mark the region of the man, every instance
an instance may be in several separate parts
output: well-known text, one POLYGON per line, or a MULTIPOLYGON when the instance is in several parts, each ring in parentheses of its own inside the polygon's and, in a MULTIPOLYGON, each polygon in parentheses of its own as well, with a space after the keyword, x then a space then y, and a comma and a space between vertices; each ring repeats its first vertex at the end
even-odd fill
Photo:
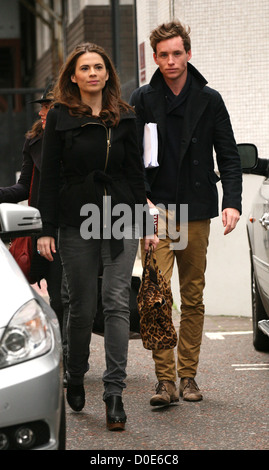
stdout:
POLYGON ((150 202, 155 205, 161 205, 161 224, 171 216, 170 207, 175 208, 176 228, 180 233, 180 208, 183 204, 188 206, 188 245, 177 245, 173 250, 169 229, 165 238, 160 235, 160 241, 156 251, 157 263, 167 280, 170 281, 175 258, 177 263, 179 278, 181 301, 181 316, 177 352, 177 369, 173 350, 162 350, 152 351, 158 382, 155 395, 149 400, 152 406, 166 405, 179 400, 176 384, 177 374, 180 378, 180 395, 187 401, 200 401, 203 396, 195 380, 198 365, 204 318, 203 292, 205 280, 206 257, 209 235, 210 219, 218 215, 218 196, 216 184, 220 178, 223 187, 222 216, 225 236, 234 229, 240 217, 241 207, 242 178, 240 160, 227 110, 220 94, 207 86, 207 82, 195 67, 189 63, 192 56, 191 49, 190 30, 177 20, 159 26, 151 33, 150 38, 154 59, 158 67, 149 84, 134 91, 131 97, 131 104, 135 107, 140 148, 143 154, 144 127, 146 123, 157 123, 158 137, 158 166, 146 168, 146 188, 150 202), (220 177, 214 172, 214 149, 220 177))

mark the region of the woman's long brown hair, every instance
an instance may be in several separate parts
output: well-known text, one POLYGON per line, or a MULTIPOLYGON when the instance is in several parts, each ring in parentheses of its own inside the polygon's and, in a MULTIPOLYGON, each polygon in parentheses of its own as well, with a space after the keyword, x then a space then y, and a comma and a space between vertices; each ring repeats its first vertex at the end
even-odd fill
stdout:
POLYGON ((92 111, 89 106, 82 103, 79 89, 76 83, 71 82, 71 76, 74 75, 77 61, 82 54, 89 52, 98 53, 102 58, 109 75, 105 88, 103 89, 102 102, 102 108, 100 116, 103 122, 108 123, 113 126, 119 123, 121 111, 130 111, 132 108, 124 101, 121 98, 120 84, 118 76, 112 61, 103 48, 93 43, 84 43, 79 45, 71 52, 62 68, 53 92, 55 102, 60 103, 68 107, 70 114, 76 116, 87 115, 92 116, 92 111))
POLYGON ((38 120, 34 122, 31 129, 27 131, 25 135, 27 139, 32 139, 37 136, 43 134, 42 121, 43 120, 39 119, 38 120))

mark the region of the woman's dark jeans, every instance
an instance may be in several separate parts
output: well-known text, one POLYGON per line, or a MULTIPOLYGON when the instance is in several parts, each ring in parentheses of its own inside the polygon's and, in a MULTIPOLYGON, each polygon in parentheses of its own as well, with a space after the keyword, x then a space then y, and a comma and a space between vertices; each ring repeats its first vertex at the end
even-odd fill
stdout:
POLYGON ((103 268, 102 275, 102 295, 104 319, 104 337, 106 364, 106 369, 103 375, 103 380, 105 389, 104 400, 110 395, 121 395, 122 389, 126 387, 125 383, 129 335, 129 302, 132 272, 138 245, 138 238, 133 233, 133 238, 124 239, 124 249, 115 259, 111 259, 110 252, 110 240, 91 239, 87 240, 81 238, 80 229, 68 226, 60 229, 59 246, 62 261, 67 280, 69 294, 70 308, 68 327, 68 354, 67 365, 68 383, 79 384, 83 383, 83 378, 88 369, 89 349, 93 322, 97 309, 97 284, 100 264, 103 268))
POLYGON ((54 256, 54 262, 48 262, 48 267, 46 276, 47 288, 49 296, 50 305, 56 314, 60 326, 61 334, 63 330, 63 326, 64 316, 67 308, 68 311, 68 305, 66 306, 63 301, 62 294, 63 271, 62 266, 61 260, 58 252, 56 252, 54 256))

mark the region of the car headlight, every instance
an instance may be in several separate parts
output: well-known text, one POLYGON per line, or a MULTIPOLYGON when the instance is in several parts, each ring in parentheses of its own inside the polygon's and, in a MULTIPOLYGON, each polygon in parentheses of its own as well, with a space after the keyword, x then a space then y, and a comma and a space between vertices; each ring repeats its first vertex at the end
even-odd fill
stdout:
POLYGON ((48 321, 40 306, 37 301, 33 299, 22 306, 15 314, 8 325, 0 342, 0 368, 2 368, 13 365, 17 363, 32 359, 44 354, 50 350, 52 345, 51 329, 48 321))

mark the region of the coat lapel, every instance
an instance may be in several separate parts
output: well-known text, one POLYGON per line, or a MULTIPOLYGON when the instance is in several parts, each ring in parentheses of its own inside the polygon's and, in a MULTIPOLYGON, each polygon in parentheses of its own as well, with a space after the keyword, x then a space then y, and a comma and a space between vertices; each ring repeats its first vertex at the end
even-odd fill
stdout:
POLYGON ((42 142, 43 134, 41 135, 39 135, 30 140, 29 145, 31 148, 31 155, 34 163, 38 170, 41 171, 42 151, 42 142))
POLYGON ((188 100, 185 112, 183 129, 182 138, 182 143, 180 151, 180 164, 185 154, 188 148, 195 129, 204 111, 207 106, 210 98, 199 89, 194 88, 191 92, 188 100))

